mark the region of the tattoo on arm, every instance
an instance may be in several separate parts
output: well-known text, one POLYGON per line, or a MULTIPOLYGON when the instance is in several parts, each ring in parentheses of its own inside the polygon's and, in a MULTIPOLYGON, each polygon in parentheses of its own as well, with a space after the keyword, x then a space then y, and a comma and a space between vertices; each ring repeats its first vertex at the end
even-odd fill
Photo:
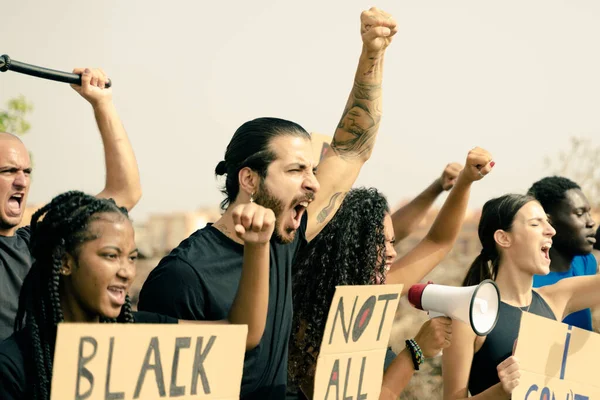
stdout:
POLYGON ((334 208, 337 200, 342 194, 342 192, 337 192, 331 197, 329 202, 327 206, 322 209, 317 216, 317 220, 319 223, 323 223, 327 218, 331 212, 334 208))
POLYGON ((342 116, 331 144, 331 148, 339 155, 346 158, 352 158, 361 156, 372 150, 376 133, 378 129, 381 116, 380 103, 381 105, 381 85, 377 84, 368 84, 355 82, 354 87, 342 116))
POLYGON ((375 100, 381 96, 381 84, 372 84, 355 82, 354 85, 352 95, 355 99, 370 100, 375 100))

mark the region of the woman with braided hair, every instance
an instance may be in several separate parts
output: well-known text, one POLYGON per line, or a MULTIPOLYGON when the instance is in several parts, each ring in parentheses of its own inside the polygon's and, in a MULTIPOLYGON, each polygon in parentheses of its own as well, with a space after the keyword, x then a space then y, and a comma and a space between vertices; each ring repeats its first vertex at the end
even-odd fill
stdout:
MULTIPOLYGON (((5 400, 30 399, 49 400, 53 358, 57 324, 62 322, 109 323, 179 323, 177 319, 149 312, 133 312, 127 292, 136 274, 136 260, 138 253, 134 237, 134 231, 126 210, 117 206, 113 200, 97 198, 77 191, 60 194, 32 216, 30 248, 34 261, 21 289, 14 334, 0 344, 0 399, 5 400)), ((246 241, 255 262, 249 263, 251 279, 245 279, 243 271, 239 290, 229 320, 218 321, 249 324, 249 333, 260 329, 260 323, 255 323, 249 318, 266 319, 266 300, 268 295, 261 292, 268 283, 268 242, 274 227, 273 211, 254 205, 239 210, 236 228, 238 235, 246 241), (245 315, 246 321, 236 317, 235 312, 245 315), (251 218, 241 223, 241 215, 251 218), (257 310, 249 312, 247 306, 257 310)), ((190 323, 216 323, 209 321, 194 321, 190 323)))

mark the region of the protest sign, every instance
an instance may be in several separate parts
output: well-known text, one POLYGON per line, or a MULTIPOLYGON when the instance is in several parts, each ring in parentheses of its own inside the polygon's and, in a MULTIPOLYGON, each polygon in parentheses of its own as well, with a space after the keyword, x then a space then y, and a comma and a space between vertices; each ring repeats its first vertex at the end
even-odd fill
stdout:
POLYGON ((331 305, 317 361, 313 399, 326 400, 348 400, 377 399, 381 390, 384 369, 384 361, 395 313, 398 306, 403 285, 367 285, 363 286, 338 286, 331 305))
POLYGON ((61 323, 58 328, 53 370, 51 400, 78 400, 181 399, 239 399, 247 332, 247 325, 173 324, 105 324, 61 323))
POLYGON ((527 400, 585 400, 600 399, 600 382, 598 378, 598 357, 600 353, 600 334, 578 328, 556 321, 529 313, 523 312, 515 353, 519 361, 521 372, 520 382, 517 388, 512 392, 512 399, 527 400))

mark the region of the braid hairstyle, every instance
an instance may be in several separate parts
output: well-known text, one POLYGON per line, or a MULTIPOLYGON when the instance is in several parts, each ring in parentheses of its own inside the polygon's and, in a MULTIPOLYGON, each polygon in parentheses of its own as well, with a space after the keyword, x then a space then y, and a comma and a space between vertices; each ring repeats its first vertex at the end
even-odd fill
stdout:
POLYGON ((380 283, 384 283, 385 269, 385 245, 384 218, 389 209, 387 201, 383 195, 374 188, 356 188, 348 192, 335 216, 298 256, 294 265, 293 292, 294 311, 289 363, 290 376, 294 384, 306 385, 305 379, 312 379, 312 372, 316 363, 315 357, 309 353, 317 354, 321 343, 329 310, 337 285, 362 285, 375 284, 377 276, 381 277, 380 283))
MULTIPOLYGON (((101 199, 76 191, 70 191, 57 196, 49 203, 32 215, 30 250, 34 260, 31 268, 23 283, 19 299, 19 305, 15 322, 15 332, 26 327, 31 346, 31 353, 25 356, 30 358, 28 372, 31 376, 31 398, 35 400, 49 400, 50 390, 52 371, 52 364, 57 325, 64 320, 59 294, 60 276, 63 258, 67 253, 76 256, 82 243, 96 238, 89 230, 90 223, 100 218, 99 213, 115 213, 129 218, 126 209, 118 207, 112 199, 101 199)), ((101 322, 133 322, 130 299, 127 295, 125 304, 116 320, 101 317, 101 322)))

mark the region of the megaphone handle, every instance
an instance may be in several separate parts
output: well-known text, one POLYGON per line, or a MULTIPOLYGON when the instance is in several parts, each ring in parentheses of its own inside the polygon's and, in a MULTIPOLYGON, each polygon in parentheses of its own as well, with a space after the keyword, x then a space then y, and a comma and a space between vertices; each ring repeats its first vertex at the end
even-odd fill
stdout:
POLYGON ((442 313, 435 311, 428 311, 428 314, 430 319, 438 317, 445 317, 446 315, 442 313))
MULTIPOLYGON (((428 314, 430 319, 438 317, 447 316, 444 314, 439 312, 433 311, 429 311, 428 314)), ((434 356, 434 359, 443 355, 443 351, 440 351, 439 353, 434 356)))

